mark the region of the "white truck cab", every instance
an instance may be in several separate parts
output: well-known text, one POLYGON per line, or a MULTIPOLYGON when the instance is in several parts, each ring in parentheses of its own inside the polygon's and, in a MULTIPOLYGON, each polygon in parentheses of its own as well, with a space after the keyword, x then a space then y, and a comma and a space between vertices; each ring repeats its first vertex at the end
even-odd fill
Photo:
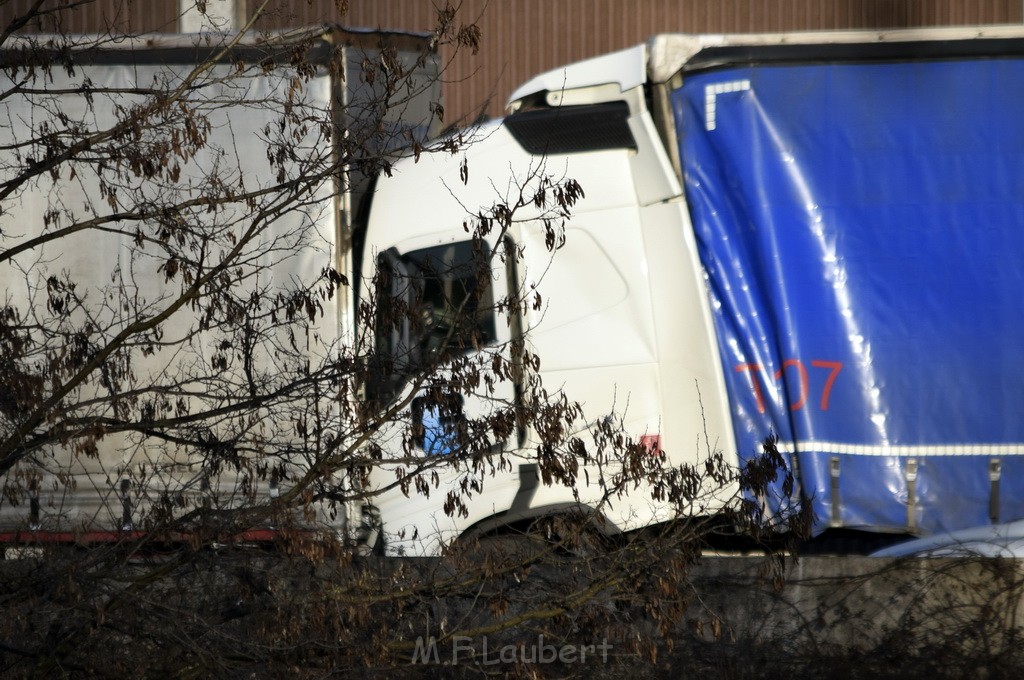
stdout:
MULTIPOLYGON (((488 312, 484 346, 464 348, 463 356, 489 364, 488 355, 506 353, 519 332, 529 353, 540 360, 538 375, 551 395, 560 391, 583 408, 580 431, 565 433, 588 441, 587 427, 607 418, 620 419, 626 433, 672 465, 699 463, 713 450, 734 452, 724 386, 702 277, 680 185, 646 107, 644 46, 573 65, 536 78, 513 94, 512 115, 472 130, 472 143, 455 154, 439 153, 401 160, 377 185, 368 222, 363 263, 388 262, 414 276, 431 276, 423 261, 453 263, 473 255, 473 236, 464 226, 496 204, 513 205, 542 178, 577 181, 584 194, 564 223, 564 242, 554 250, 543 209, 530 205, 515 213, 505 234, 484 237, 489 251, 504 247, 495 240, 504 238, 521 251, 519 260, 493 258, 489 299, 497 301, 511 294, 540 300, 510 313, 488 312)), ((608 500, 596 482, 602 471, 581 462, 575 485, 542 482, 536 432, 528 430, 490 444, 491 455, 505 454, 510 465, 440 466, 427 495, 393 488, 398 470, 409 472, 416 463, 403 453, 401 464, 375 470, 371 484, 381 493, 371 501, 381 515, 385 550, 390 554, 431 555, 468 530, 486 530, 582 505, 600 514, 605 532, 627 531, 669 518, 677 511, 642 485, 608 500), (461 515, 443 501, 469 477, 476 483, 461 515)), ((513 404, 522 388, 513 378, 466 396, 462 407, 465 418, 479 418, 513 404)), ((734 490, 722 489, 695 499, 689 515, 713 515, 734 490)), ((427 436, 409 450, 427 459, 438 454, 427 436)), ((390 328, 384 345, 405 347, 390 328)), ((394 400, 411 388, 405 385, 393 388, 394 400)))

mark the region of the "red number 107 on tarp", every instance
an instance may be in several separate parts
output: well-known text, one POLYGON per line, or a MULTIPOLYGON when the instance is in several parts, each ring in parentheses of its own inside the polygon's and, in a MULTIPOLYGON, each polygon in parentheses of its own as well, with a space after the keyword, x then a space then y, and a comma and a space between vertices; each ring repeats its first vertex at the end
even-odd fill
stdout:
MULTIPOLYGON (((786 359, 779 370, 775 371, 772 375, 776 383, 781 380, 788 370, 794 370, 799 379, 799 398, 791 403, 789 408, 792 412, 804 408, 810 396, 810 387, 809 372, 805 363, 798 359, 786 359)), ((813 360, 809 363, 813 369, 825 369, 831 371, 825 381, 820 397, 819 406, 821 411, 828 411, 831 392, 837 377, 843 366, 842 362, 818 360, 813 360)), ((739 373, 749 372, 759 414, 764 413, 766 409, 764 394, 759 376, 766 373, 760 364, 740 364, 735 367, 735 371, 739 373)))

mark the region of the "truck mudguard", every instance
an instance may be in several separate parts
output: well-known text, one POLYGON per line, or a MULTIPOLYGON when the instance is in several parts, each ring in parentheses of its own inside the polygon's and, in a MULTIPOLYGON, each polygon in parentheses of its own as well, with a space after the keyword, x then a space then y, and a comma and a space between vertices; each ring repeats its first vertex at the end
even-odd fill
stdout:
POLYGON ((1024 196, 1024 62, 1020 58, 965 57, 922 60, 732 65, 689 74, 671 94, 686 193, 706 275, 741 460, 755 454, 771 432, 799 470, 803 497, 813 505, 817 531, 834 526, 929 533, 1024 517, 1024 196))

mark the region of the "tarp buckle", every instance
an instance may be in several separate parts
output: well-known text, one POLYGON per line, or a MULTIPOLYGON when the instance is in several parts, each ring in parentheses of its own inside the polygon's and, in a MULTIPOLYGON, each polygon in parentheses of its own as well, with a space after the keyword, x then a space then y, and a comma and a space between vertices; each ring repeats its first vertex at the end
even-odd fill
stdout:
POLYGON ((1000 490, 1001 468, 1001 458, 992 458, 989 462, 990 495, 989 506, 989 516, 992 524, 998 524, 1000 520, 1000 490))
POLYGON ((831 485, 831 512, 830 525, 834 527, 842 526, 841 515, 841 509, 840 488, 839 484, 840 478, 840 460, 839 456, 832 456, 829 461, 829 465, 831 485))
POLYGON ((917 527, 916 511, 917 505, 917 501, 916 484, 918 476, 918 462, 917 458, 908 458, 906 462, 907 500, 907 526, 910 531, 915 531, 917 527))

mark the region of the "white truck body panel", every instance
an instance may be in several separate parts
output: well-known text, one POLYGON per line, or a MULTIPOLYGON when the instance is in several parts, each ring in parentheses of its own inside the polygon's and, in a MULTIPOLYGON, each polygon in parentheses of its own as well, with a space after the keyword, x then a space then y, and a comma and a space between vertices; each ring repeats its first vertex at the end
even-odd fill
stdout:
MULTIPOLYGON (((109 433, 98 442, 98 452, 88 455, 54 446, 17 465, 4 479, 9 491, 0 501, 0 536, 29 541, 39 533, 113 536, 131 527, 162 494, 179 495, 190 508, 209 498, 215 507, 230 507, 275 495, 268 480, 227 466, 217 478, 202 475, 202 456, 152 440, 109 433), (26 479, 40 474, 38 516, 31 517, 26 479), (124 522, 121 483, 128 480, 132 522, 124 522)), ((80 119, 88 129, 104 130, 117 122, 115 111, 146 101, 143 95, 126 94, 125 90, 173 87, 195 68, 195 50, 210 47, 195 36, 144 36, 100 49, 97 62, 82 61, 71 75, 59 66, 46 75, 45 89, 59 94, 13 94, 0 103, 0 145, 14 145, 49 124, 53 130, 80 119), (95 94, 90 108, 80 90, 85 81, 116 92, 95 94)), ((140 301, 149 314, 157 314, 182 288, 181 278, 166 280, 153 249, 110 231, 86 230, 20 254, 0 272, 6 293, 5 303, 32 317, 46 318, 46 277, 67 275, 84 298, 94 323, 116 331, 136 319, 122 312, 122 300, 140 301)), ((242 180, 248 191, 277 184, 277 169, 268 160, 267 136, 277 130, 295 70, 285 66, 239 73, 234 63, 215 63, 198 80, 203 86, 190 95, 212 125, 207 145, 197 154, 181 161, 181 177, 171 190, 179 201, 203 196, 209 171, 216 167, 230 181, 242 180)), ((260 267, 238 286, 270 296, 297 282, 307 282, 332 266, 352 279, 349 240, 357 177, 325 179, 305 200, 281 214, 239 261, 240 269, 260 267)), ((366 107, 375 100, 375 86, 359 76, 363 61, 379 53, 379 37, 372 32, 333 31, 322 27, 310 30, 323 54, 332 54, 343 63, 319 63, 313 76, 302 81, 293 105, 317 112, 308 120, 335 118, 337 128, 331 134, 364 134, 366 107), (332 53, 325 48, 333 39, 343 47, 332 53)), ((75 178, 42 176, 19 194, 19 209, 0 215, 0 231, 11 245, 46 231, 44 216, 59 210, 61 226, 91 217, 115 209, 105 204, 95 174, 80 171, 75 178)), ((206 334, 206 344, 173 344, 196 329, 199 316, 185 307, 162 326, 166 345, 135 361, 134 369, 144 387, 147 375, 164 380, 192 362, 208 366, 216 349, 215 334, 206 334)), ((380 140, 382 154, 408 136, 404 124, 422 141, 440 92, 436 63, 428 59, 414 72, 406 100, 381 121, 394 135, 380 140)), ((312 364, 327 358, 349 337, 353 325, 351 296, 343 292, 324 305, 303 348, 312 364)), ((333 157, 336 139, 322 135, 321 127, 310 124, 304 136, 290 140, 296 153, 333 157)), ((295 435, 293 425, 262 412, 253 415, 263 435, 290 442, 295 435)), ((408 35, 396 55, 407 69, 417 62, 427 37, 408 35)), ((238 363, 230 365, 210 391, 246 391, 238 363)), ((245 206, 230 205, 209 217, 211 228, 233 223, 245 214, 245 206)), ((158 184, 132 178, 131 201, 161 190, 158 184)), ((237 48, 267 48, 267 36, 242 38, 237 48)), ((260 369, 272 371, 278 359, 270 352, 255 357, 260 369)), ((319 519, 338 526, 346 517, 326 518, 319 519)), ((281 347, 290 343, 281 330, 281 347)))
MULTIPOLYGON (((157 442, 136 443, 129 435, 106 435, 96 456, 71 455, 60 449, 33 456, 32 462, 15 467, 14 476, 31 468, 48 470, 40 485, 40 529, 51 531, 79 531, 120 528, 122 505, 117 491, 121 480, 132 480, 132 507, 143 512, 161 491, 194 499, 200 495, 199 466, 184 453, 157 442)), ((120 318, 122 295, 143 302, 148 316, 157 314, 181 292, 181 280, 166 281, 157 268, 161 260, 129 237, 89 230, 20 254, 12 264, 5 266, 4 281, 8 304, 44 319, 46 276, 67 274, 93 313, 91 322, 115 330, 133 321, 135 317, 120 318)), ((238 105, 206 112, 215 131, 210 144, 182 168, 181 184, 200 192, 205 173, 219 163, 254 188, 275 183, 264 145, 248 141, 263 137, 265 127, 275 124, 279 112, 262 104, 281 90, 281 75, 276 73, 244 79, 242 88, 232 79, 233 65, 215 66, 211 75, 223 83, 203 90, 210 101, 235 99, 238 105)), ((333 187, 324 183, 310 207, 281 216, 253 250, 264 269, 244 285, 249 289, 273 291, 336 263, 337 213, 332 206, 333 187), (282 239, 275 248, 267 248, 273 239, 282 239)), ((126 94, 110 100, 97 95, 90 110, 74 91, 85 77, 96 86, 122 90, 159 81, 170 73, 164 64, 81 66, 71 78, 64 71, 52 73, 52 87, 73 93, 54 98, 53 105, 72 120, 88 120, 100 130, 116 124, 113 106, 129 107, 132 102, 126 94)), ((47 211, 62 210, 69 222, 90 219, 93 202, 102 200, 96 177, 83 174, 76 180, 42 178, 20 195, 21 211, 0 216, 0 228, 8 237, 28 237, 41 232, 47 211)), ((198 327, 199 316, 185 309, 164 327, 165 346, 135 363, 139 375, 174 376, 183 360, 209 363, 216 349, 214 344, 195 346, 186 358, 179 343, 198 327)), ((60 124, 41 110, 38 99, 15 96, 0 104, 5 119, 32 121, 22 131, 31 135, 47 116, 54 127, 60 124)), ((322 360, 339 336, 339 309, 328 305, 317 324, 321 342, 308 345, 312 361, 322 360)), ((234 504, 244 473, 231 472, 210 480, 209 494, 225 507, 234 504)), ((325 72, 306 84, 305 96, 307 104, 327 111, 331 105, 331 79, 325 72)), ((28 529, 28 504, 0 506, 0 526, 7 530, 28 529)), ((242 215, 237 205, 218 214, 223 224, 233 222, 242 215)), ((17 128, 4 127, 2 145, 18 143, 17 128)), ((300 146, 318 143, 312 134, 300 146)), ((240 376, 224 374, 225 385, 240 376)), ((274 358, 267 356, 261 358, 270 367, 274 358)), ((185 65, 178 73, 183 75, 192 65, 185 65)), ((136 191, 149 191, 143 182, 136 191)))

